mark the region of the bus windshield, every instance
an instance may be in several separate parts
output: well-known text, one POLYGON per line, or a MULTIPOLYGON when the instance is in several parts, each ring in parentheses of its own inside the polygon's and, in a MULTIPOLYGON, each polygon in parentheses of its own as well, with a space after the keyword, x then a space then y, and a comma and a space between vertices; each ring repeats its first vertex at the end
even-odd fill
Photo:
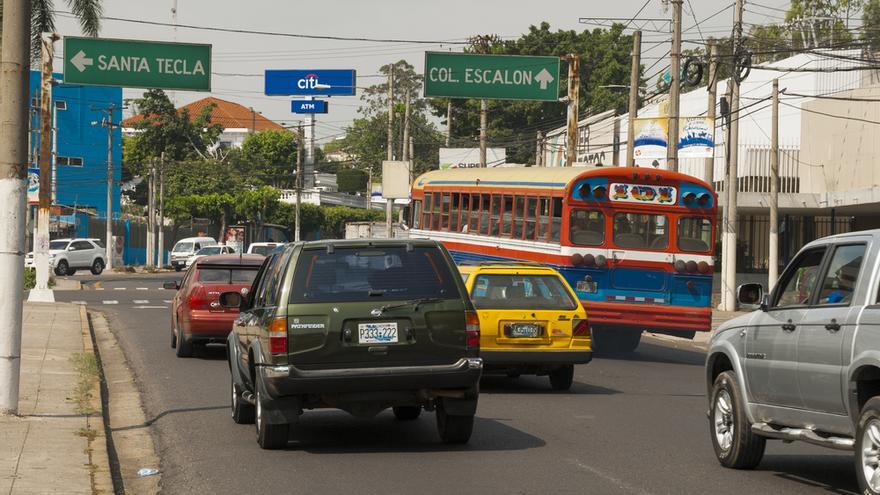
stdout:
POLYGON ((668 248, 668 235, 667 220, 664 215, 656 214, 630 213, 617 213, 614 218, 613 231, 613 241, 616 246, 622 248, 664 250, 668 248))

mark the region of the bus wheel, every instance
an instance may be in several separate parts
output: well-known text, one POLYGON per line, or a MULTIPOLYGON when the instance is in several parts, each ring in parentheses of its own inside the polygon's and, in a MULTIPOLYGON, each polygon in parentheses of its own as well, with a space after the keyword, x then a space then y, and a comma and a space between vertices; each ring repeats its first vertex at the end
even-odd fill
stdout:
POLYGON ((625 352, 633 352, 638 346, 641 337, 642 331, 637 329, 617 328, 598 328, 593 330, 593 339, 594 349, 600 352, 620 353, 625 352))

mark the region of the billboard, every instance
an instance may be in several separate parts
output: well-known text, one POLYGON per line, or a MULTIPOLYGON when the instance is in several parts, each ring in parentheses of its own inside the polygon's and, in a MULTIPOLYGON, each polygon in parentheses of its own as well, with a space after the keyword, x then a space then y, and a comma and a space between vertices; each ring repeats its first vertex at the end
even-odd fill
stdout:
MULTIPOLYGON (((439 169, 458 168, 480 168, 480 148, 439 148, 439 169)), ((486 148, 486 167, 496 167, 504 165, 506 161, 506 148, 486 148)))
MULTIPOLYGON (((634 119, 635 134, 634 143, 634 156, 637 164, 644 166, 650 165, 656 160, 659 166, 665 165, 667 149, 668 117, 647 117, 634 119)), ((713 119, 702 117, 681 117, 679 121, 679 127, 678 154, 679 158, 710 158, 714 156, 714 147, 715 143, 714 134, 715 123, 713 119)))
POLYGON ((39 204, 39 190, 40 168, 28 168, 27 204, 39 204))
POLYGON ((309 96, 348 96, 355 95, 356 89, 356 70, 332 70, 314 69, 312 70, 265 70, 264 81, 264 94, 271 96, 284 96, 288 95, 309 96))

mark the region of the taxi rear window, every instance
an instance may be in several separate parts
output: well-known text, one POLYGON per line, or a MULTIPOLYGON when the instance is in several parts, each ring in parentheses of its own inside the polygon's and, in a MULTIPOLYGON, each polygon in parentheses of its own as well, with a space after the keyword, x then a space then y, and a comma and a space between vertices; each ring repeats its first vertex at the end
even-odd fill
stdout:
POLYGON ((557 310, 574 310, 578 305, 559 277, 554 275, 518 275, 496 274, 481 274, 476 277, 471 292, 471 299, 476 309, 524 309, 557 310))

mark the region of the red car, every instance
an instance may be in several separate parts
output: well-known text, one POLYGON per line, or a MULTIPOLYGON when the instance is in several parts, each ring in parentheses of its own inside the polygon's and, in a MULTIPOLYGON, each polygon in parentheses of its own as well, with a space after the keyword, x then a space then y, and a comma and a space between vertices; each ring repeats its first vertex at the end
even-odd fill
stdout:
POLYGON ((167 282, 165 288, 179 290, 172 303, 171 325, 172 331, 171 347, 176 349, 177 357, 191 357, 194 344, 224 343, 239 310, 223 308, 217 299, 222 292, 239 291, 244 294, 251 289, 252 284, 265 257, 260 255, 235 255, 208 256, 201 258, 188 269, 181 282, 167 282))

